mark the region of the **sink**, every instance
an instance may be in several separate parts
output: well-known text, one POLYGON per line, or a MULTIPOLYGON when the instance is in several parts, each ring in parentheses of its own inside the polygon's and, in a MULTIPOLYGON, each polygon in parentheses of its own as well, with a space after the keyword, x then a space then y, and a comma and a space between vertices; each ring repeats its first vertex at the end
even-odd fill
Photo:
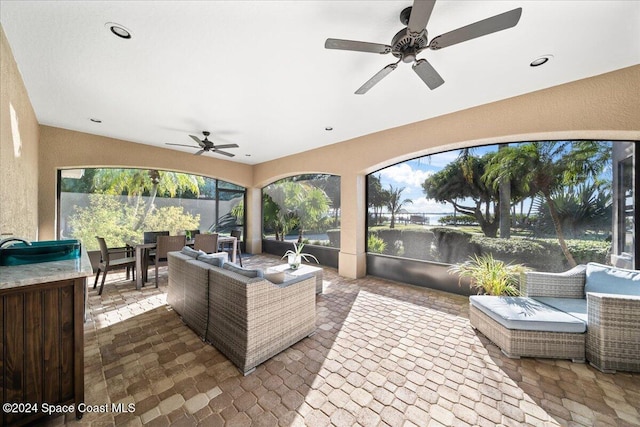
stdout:
POLYGON ((23 243, 17 243, 7 247, 0 248, 0 266, 12 266, 30 264, 54 261, 69 260, 80 258, 81 252, 80 253, 81 244, 79 240, 72 239, 68 240, 35 241, 30 245, 23 243))

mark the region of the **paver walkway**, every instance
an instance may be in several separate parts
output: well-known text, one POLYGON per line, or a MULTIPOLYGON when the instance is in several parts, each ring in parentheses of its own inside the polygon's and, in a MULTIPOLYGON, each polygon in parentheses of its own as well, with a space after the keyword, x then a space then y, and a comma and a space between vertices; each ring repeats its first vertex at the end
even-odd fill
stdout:
MULTIPOLYGON (((325 293, 317 296, 317 332, 258 367, 254 373, 244 377, 217 349, 201 341, 165 303, 166 271, 161 269, 160 289, 149 286, 138 292, 122 275, 110 273, 103 295, 89 291, 90 318, 85 327, 85 375, 87 404, 102 405, 109 403, 133 404, 135 412, 88 413, 79 423, 71 416, 65 421, 78 425, 185 425, 273 426, 278 425, 392 426, 599 425, 640 425, 640 374, 621 373, 606 375, 585 364, 539 359, 509 360, 492 344, 470 327, 467 314, 468 298, 367 277, 356 281, 339 277, 333 269, 325 269, 325 293)), ((245 266, 279 265, 280 258, 260 255, 246 258, 245 266)), ((60 416, 47 424, 60 425, 66 420, 60 416)))

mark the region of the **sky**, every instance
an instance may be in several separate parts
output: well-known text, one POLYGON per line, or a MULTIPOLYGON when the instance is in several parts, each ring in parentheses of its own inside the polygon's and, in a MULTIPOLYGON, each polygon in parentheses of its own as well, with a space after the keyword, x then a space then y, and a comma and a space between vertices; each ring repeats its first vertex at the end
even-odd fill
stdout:
MULTIPOLYGON (((453 214, 453 207, 447 203, 439 203, 432 199, 427 199, 423 193, 422 184, 426 179, 443 168, 448 164, 456 160, 460 154, 460 150, 453 150, 404 162, 378 171, 374 175, 379 176, 383 189, 389 189, 389 184, 396 188, 405 188, 401 195, 402 199, 413 199, 413 204, 407 204, 402 207, 412 213, 453 214)), ((482 147, 473 148, 473 154, 480 156, 488 152, 497 150, 497 145, 482 147)))

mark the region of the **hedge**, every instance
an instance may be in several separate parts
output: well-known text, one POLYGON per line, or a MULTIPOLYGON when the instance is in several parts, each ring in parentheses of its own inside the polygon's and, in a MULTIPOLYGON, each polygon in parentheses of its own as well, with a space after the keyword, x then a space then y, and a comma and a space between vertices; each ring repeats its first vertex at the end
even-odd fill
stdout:
MULTIPOLYGON (((385 243, 385 254, 415 259, 453 264, 465 262, 474 254, 480 255, 491 253, 496 258, 506 262, 519 263, 538 271, 561 272, 570 268, 556 239, 538 239, 522 238, 500 239, 471 234, 460 230, 446 227, 437 227, 429 229, 380 229, 370 231, 370 235, 375 235, 385 243)), ((597 262, 606 264, 609 260, 610 241, 568 240, 567 245, 577 263, 597 262)))

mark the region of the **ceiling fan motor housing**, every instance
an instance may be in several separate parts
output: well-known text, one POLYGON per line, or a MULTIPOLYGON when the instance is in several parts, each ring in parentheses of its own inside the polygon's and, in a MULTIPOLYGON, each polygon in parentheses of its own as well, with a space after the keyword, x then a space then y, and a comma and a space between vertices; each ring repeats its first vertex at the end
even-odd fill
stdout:
POLYGON ((426 29, 417 39, 411 36, 408 28, 404 28, 397 33, 392 40, 391 47, 392 45, 392 53, 396 58, 401 58, 403 62, 409 63, 414 62, 417 55, 419 53, 423 50, 428 47, 427 33, 426 29))

